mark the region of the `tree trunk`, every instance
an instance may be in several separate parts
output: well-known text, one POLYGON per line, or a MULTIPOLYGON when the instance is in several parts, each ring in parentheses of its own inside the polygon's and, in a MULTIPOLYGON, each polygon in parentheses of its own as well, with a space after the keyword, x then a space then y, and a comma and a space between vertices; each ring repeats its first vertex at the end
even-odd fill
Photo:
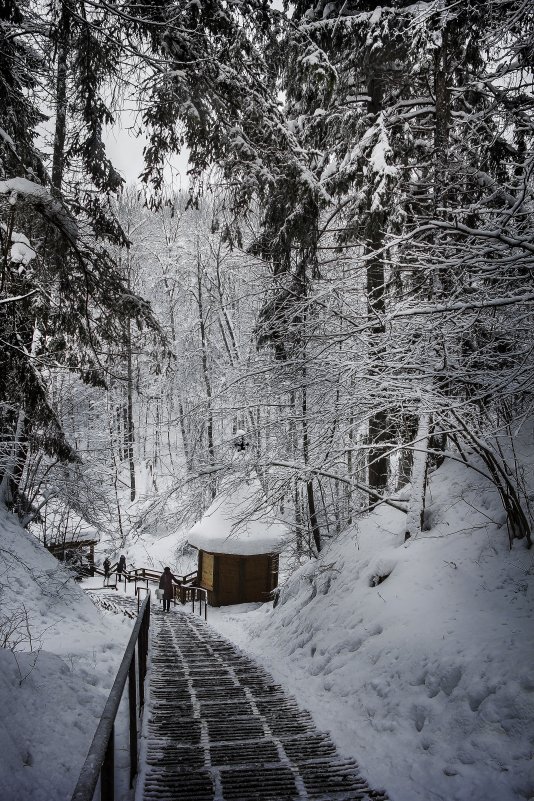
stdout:
MULTIPOLYGON (((0 485, 0 501, 13 507, 17 502, 17 497, 27 458, 28 448, 28 443, 25 438, 26 424, 26 414, 25 409, 21 407, 18 414, 16 428, 10 457, 3 473, 0 485)), ((41 340, 41 332, 36 321, 34 325, 30 350, 30 359, 34 359, 38 351, 41 340)))
POLYGON ((370 447, 368 453, 368 483, 370 488, 382 493, 387 488, 389 459, 385 451, 389 441, 388 428, 388 413, 384 410, 379 410, 369 418, 368 438, 370 447))
POLYGON ((20 462, 25 457, 24 438, 25 426, 26 418, 24 410, 20 408, 18 416, 16 429, 13 442, 11 448, 11 454, 4 469, 0 486, 0 502, 10 507, 15 501, 17 493, 17 475, 20 480, 20 462))
MULTIPOLYGON (((384 257, 382 251, 384 240, 383 228, 385 220, 383 211, 369 208, 367 228, 367 251, 370 255, 367 271, 367 310, 370 327, 368 335, 371 339, 369 346, 370 355, 377 368, 383 358, 384 350, 382 341, 385 331, 383 319, 385 310, 385 276, 384 257)), ((388 416, 385 410, 379 409, 370 417, 368 426, 369 446, 368 457, 369 461, 368 476, 368 483, 371 488, 381 492, 387 487, 389 458, 385 452, 385 444, 388 440, 388 416)), ((368 112, 376 117, 381 113, 383 92, 381 78, 372 76, 368 84, 368 112)))
POLYGON ((428 445, 430 426, 430 415, 426 412, 420 412, 419 421, 414 450, 412 473, 412 489, 405 526, 405 541, 411 537, 415 537, 421 530, 423 525, 428 465, 428 445))
POLYGON ((178 410, 183 447, 187 470, 192 471, 192 456, 189 438, 185 425, 185 417, 182 400, 179 400, 178 410))
MULTIPOLYGON (((109 427, 111 446, 111 451, 113 466, 113 482, 115 501, 117 513, 117 520, 120 537, 120 543, 121 547, 124 545, 125 539, 122 523, 122 518, 120 500, 118 489, 119 478, 118 477, 118 472, 120 461, 118 464, 117 461, 115 451, 113 444, 113 429, 112 418, 108 410, 109 420, 109 427)), ((118 441, 120 441, 120 432, 118 436, 118 441)))
MULTIPOLYGON (((308 507, 308 514, 313 538, 317 552, 321 552, 321 533, 317 517, 315 503, 313 481, 311 479, 306 482, 306 495, 308 507)), ((303 456, 304 464, 308 466, 309 460, 309 439, 307 409, 307 387, 306 387, 307 373, 305 362, 302 369, 302 375, 303 379, 302 386, 302 428, 303 456)))
POLYGON ((128 318, 127 327, 127 404, 126 409, 127 413, 126 450, 128 458, 130 479, 130 500, 134 502, 136 495, 136 483, 135 472, 134 449, 134 431, 133 408, 133 384, 132 361, 131 334, 131 328, 130 321, 128 318))
POLYGON ((317 517, 315 506, 314 489, 312 480, 306 481, 306 491, 307 497, 309 518, 314 542, 317 552, 320 552, 322 547, 321 540, 321 533, 317 517))
POLYGON ((56 113, 51 180, 53 187, 57 193, 61 193, 64 168, 64 157, 67 121, 67 63, 69 39, 68 18, 64 2, 62 8, 58 28, 58 35, 55 98, 56 113))
POLYGON ((399 458, 397 482, 397 491, 409 483, 411 479, 413 466, 413 449, 411 445, 417 434, 418 426, 418 419, 416 415, 408 413, 401 412, 400 428, 399 437, 401 445, 407 444, 411 447, 401 447, 399 458))
MULTIPOLYGON (((205 312, 203 298, 202 273, 202 267, 199 249, 199 245, 197 242, 197 302, 199 318, 199 324, 201 343, 202 367, 202 371, 206 392, 207 403, 206 416, 206 424, 208 447, 208 458, 210 466, 214 466, 215 460, 213 414, 212 403, 212 390, 208 359, 208 347, 205 320, 205 312)), ((216 485, 214 480, 210 478, 211 484, 211 496, 214 500, 216 493, 216 485)))
POLYGON ((301 509, 301 501, 298 480, 295 479, 294 484, 294 498, 295 530, 296 544, 297 554, 300 556, 303 552, 303 531, 301 509))
POLYGON ((448 29, 446 23, 441 32, 441 42, 440 47, 436 48, 434 58, 434 90, 436 111, 435 116, 434 141, 434 214, 439 215, 439 207, 445 204, 447 188, 446 172, 448 159, 449 131, 450 117, 450 93, 448 85, 448 29))

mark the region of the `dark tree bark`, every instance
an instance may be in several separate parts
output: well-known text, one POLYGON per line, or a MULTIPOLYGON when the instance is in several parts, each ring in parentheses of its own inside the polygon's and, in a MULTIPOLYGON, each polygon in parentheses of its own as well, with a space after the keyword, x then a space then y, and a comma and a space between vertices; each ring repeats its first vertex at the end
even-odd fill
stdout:
POLYGON ((60 193, 62 189, 64 166, 64 159, 67 123, 67 87, 69 28, 68 14, 62 2, 59 24, 57 30, 57 49, 56 72, 55 101, 56 115, 54 137, 52 169, 51 179, 53 188, 60 193))
MULTIPOLYGON (((316 512, 313 481, 310 479, 306 481, 306 494, 308 509, 309 520, 313 538, 317 552, 320 552, 322 547, 320 526, 319 526, 316 512)), ((308 420, 307 397, 307 388, 306 384, 307 378, 307 370, 305 362, 302 369, 302 387, 301 391, 302 399, 302 428, 303 458, 305 466, 309 464, 309 439, 308 420)))
MULTIPOLYGON (((196 298, 198 311, 201 346, 202 373, 206 391, 207 406, 206 411, 206 424, 209 465, 213 466, 215 461, 213 410, 212 404, 213 402, 213 397, 208 358, 208 345, 205 318, 205 312, 203 295, 202 272, 202 265, 198 242, 197 244, 197 261, 196 265, 197 269, 197 294, 196 298)), ((211 483, 211 496, 213 500, 216 494, 216 483, 212 478, 211 483)))
MULTIPOLYGON (((369 208, 367 227, 367 250, 370 256, 367 272, 367 309, 370 326, 369 336, 370 340, 370 352, 375 363, 374 372, 378 372, 383 355, 382 341, 385 331, 384 325, 385 299, 385 274, 384 257, 381 251, 384 243, 383 232, 385 220, 383 211, 369 208)), ((370 417, 368 426, 369 452, 368 483, 370 487, 378 491, 383 491, 387 487, 389 459, 385 452, 385 445, 388 441, 388 416, 386 410, 380 408, 370 417)), ((376 117, 382 110, 383 89, 382 76, 372 75, 368 83, 368 112, 376 117)))
POLYGON ((134 458, 134 431, 133 408, 133 393, 134 389, 133 384, 132 355, 131 326, 129 319, 127 325, 127 399, 126 412, 127 422, 126 433, 126 450, 128 458, 130 479, 130 497, 131 501, 135 500, 136 494, 135 459, 134 458))

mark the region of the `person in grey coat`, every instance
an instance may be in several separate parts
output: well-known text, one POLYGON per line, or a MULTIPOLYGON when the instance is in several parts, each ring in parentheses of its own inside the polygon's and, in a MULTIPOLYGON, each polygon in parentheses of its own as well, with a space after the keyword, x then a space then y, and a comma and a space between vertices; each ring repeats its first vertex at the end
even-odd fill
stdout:
POLYGON ((171 572, 170 567, 166 566, 160 578, 159 588, 164 590, 163 601, 163 611, 170 611, 170 603, 174 596, 174 590, 173 585, 174 583, 178 584, 176 577, 171 572))
POLYGON ((121 555, 118 562, 116 570, 119 582, 122 580, 123 572, 124 574, 124 580, 126 585, 126 559, 124 555, 121 555))

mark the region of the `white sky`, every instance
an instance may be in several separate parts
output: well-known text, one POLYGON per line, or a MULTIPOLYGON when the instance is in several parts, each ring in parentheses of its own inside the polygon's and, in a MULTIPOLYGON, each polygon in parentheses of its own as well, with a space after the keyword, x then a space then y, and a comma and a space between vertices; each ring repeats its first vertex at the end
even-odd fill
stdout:
MULTIPOLYGON (((113 126, 106 129, 103 137, 106 147, 108 156, 118 171, 125 179, 128 184, 136 184, 143 169, 143 149, 146 144, 146 139, 143 135, 135 136, 133 125, 133 113, 126 110, 117 116, 117 123, 113 126)), ((189 183, 187 175, 188 163, 188 155, 186 150, 173 158, 166 168, 166 180, 177 189, 182 188, 187 188, 189 183)))

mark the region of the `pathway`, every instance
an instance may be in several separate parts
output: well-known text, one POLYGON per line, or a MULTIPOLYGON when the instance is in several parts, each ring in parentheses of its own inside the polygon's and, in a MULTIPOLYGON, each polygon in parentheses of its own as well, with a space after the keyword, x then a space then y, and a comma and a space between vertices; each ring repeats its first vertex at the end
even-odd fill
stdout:
POLYGON ((144 747, 145 759, 140 797, 145 801, 361 801, 387 801, 385 795, 370 789, 359 773, 355 762, 339 756, 328 735, 317 730, 309 714, 301 710, 268 673, 198 618, 176 610, 166 614, 157 609, 152 618, 152 652, 144 747))

